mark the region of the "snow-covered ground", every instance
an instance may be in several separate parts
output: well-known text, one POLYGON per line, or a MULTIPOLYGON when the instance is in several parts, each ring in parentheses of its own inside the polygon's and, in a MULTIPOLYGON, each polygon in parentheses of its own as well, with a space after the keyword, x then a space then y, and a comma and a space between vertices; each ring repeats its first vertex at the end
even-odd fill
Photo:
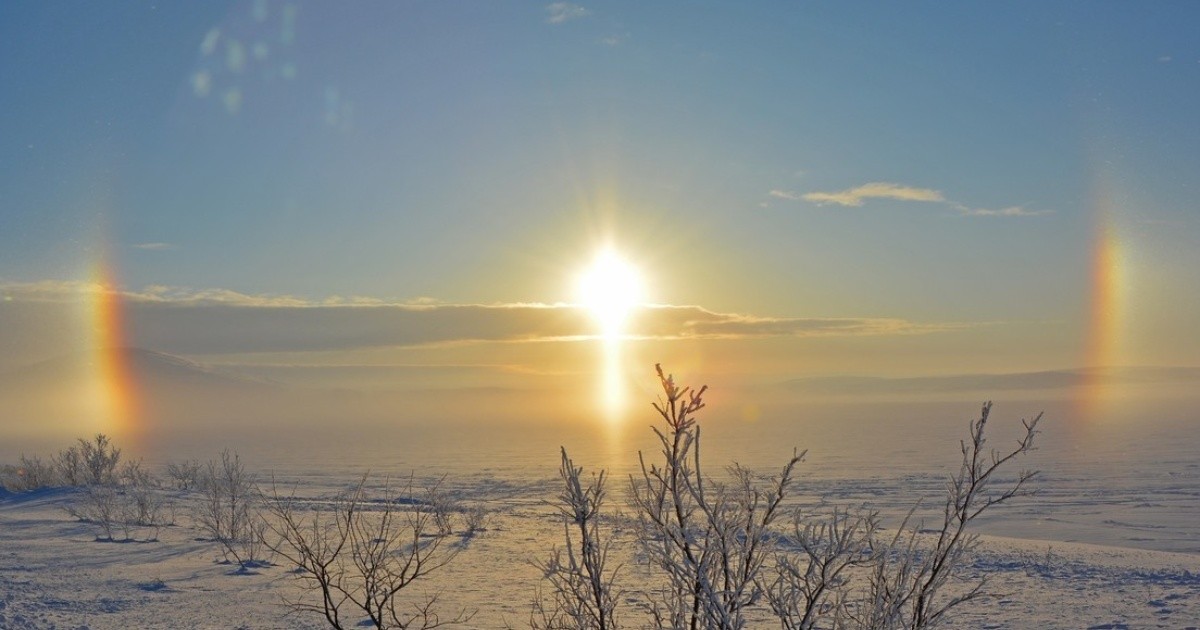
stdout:
MULTIPOLYGON (((1048 420, 1038 448, 1024 465, 1040 470, 1037 495, 997 509, 979 525, 985 540, 967 568, 969 575, 988 577, 996 597, 960 609, 951 627, 1006 628, 1200 628, 1200 462, 1195 461, 1198 439, 1185 417, 1153 420, 1082 427, 1048 420)), ((409 431, 365 441, 346 438, 306 450, 299 442, 236 443, 246 462, 264 477, 272 473, 299 497, 328 498, 369 469, 377 477, 414 471, 420 482, 446 475, 447 489, 466 505, 483 505, 492 513, 486 530, 468 539, 456 539, 462 550, 453 563, 414 592, 440 592, 439 609, 475 611, 466 628, 524 627, 541 574, 531 564, 561 540, 561 524, 549 502, 557 493, 557 444, 566 444, 580 465, 614 469, 610 506, 622 509, 623 477, 634 469, 636 450, 650 447, 644 425, 631 427, 620 436, 595 439, 595 432, 542 429, 505 437, 500 429, 409 431)), ((298 596, 296 578, 283 563, 238 573, 194 525, 188 508, 195 496, 171 490, 176 525, 163 529, 155 542, 100 542, 95 526, 70 517, 65 508, 80 499, 80 489, 56 489, 0 496, 0 628, 321 628, 321 618, 290 615, 283 599, 298 596)), ((795 445, 810 447, 792 504, 817 511, 836 505, 870 505, 893 523, 920 497, 933 510, 945 473, 956 465, 958 436, 964 435, 968 411, 923 424, 905 424, 904 418, 866 419, 851 428, 842 419, 810 420, 802 430, 788 423, 725 424, 715 421, 706 435, 706 460, 714 471, 734 457, 761 470, 774 469, 795 445)), ((997 409, 992 443, 1004 446, 1022 410, 997 409)), ((641 568, 626 554, 628 578, 635 581, 641 568)))
MULTIPOLYGON (((95 527, 69 517, 63 508, 78 497, 78 490, 52 490, 5 498, 0 504, 0 628, 80 628, 321 628, 321 619, 290 614, 282 598, 297 595, 295 578, 284 565, 266 566, 243 574, 222 561, 220 552, 180 515, 180 525, 164 529, 156 542, 97 542, 95 527)), ((961 610, 953 626, 987 628, 1180 628, 1200 626, 1200 555, 1085 544, 988 536, 967 571, 973 576, 988 576, 998 597, 961 610)), ((494 512, 488 530, 460 543, 465 547, 453 563, 416 593, 441 591, 441 610, 471 609, 477 613, 465 627, 496 628, 524 626, 539 574, 527 561, 542 557, 559 536, 559 524, 551 509, 531 495, 502 498, 486 503, 494 512)), ((327 489, 303 488, 322 496, 327 489)))

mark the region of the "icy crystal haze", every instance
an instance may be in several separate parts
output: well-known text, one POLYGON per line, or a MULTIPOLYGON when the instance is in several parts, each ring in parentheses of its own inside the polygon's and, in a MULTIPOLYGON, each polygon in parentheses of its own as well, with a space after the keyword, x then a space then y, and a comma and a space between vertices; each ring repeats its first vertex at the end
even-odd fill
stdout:
POLYGON ((991 400, 987 447, 1008 454, 1023 440, 1021 421, 1044 413, 1034 451, 995 478, 995 490, 1011 487, 1023 467, 1041 471, 1023 496, 971 522, 982 538, 957 564, 1006 598, 975 598, 953 609, 952 627, 1186 627, 1200 625, 1200 466, 1200 334, 1200 224, 1193 183, 1200 166, 1198 17, 1192 4, 1106 5, 1045 2, 999 6, 604 3, 374 3, 350 8, 281 0, 234 1, 80 6, 56 2, 0 4, 0 472, 0 628, 323 627, 324 614, 287 614, 314 591, 288 565, 287 533, 356 524, 342 539, 388 579, 413 576, 390 565, 410 534, 453 560, 398 591, 403 597, 347 608, 339 623, 427 622, 480 628, 523 627, 583 611, 557 599, 551 558, 568 568, 586 527, 565 538, 561 509, 600 503, 594 530, 611 542, 612 609, 625 627, 642 625, 653 601, 669 621, 679 592, 718 617, 773 628, 770 606, 803 591, 797 581, 646 593, 664 559, 637 546, 642 463, 659 465, 656 363, 704 392, 702 459, 714 485, 773 475, 797 448, 807 451, 765 539, 795 538, 829 520, 791 522, 791 515, 878 514, 835 531, 889 533, 938 531, 946 487, 982 401, 991 400), (701 600, 722 591, 726 603, 754 600, 747 618, 701 600), (607 471, 603 502, 587 492, 591 471, 607 471))

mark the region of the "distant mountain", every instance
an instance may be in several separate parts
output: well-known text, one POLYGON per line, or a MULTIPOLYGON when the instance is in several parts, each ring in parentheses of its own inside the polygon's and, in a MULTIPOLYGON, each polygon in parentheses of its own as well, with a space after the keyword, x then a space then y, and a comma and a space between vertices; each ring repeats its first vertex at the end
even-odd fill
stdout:
POLYGON ((1102 377, 1117 383, 1127 384, 1140 383, 1200 381, 1200 367, 1116 367, 995 374, 979 374, 893 378, 862 376, 813 377, 789 380, 778 384, 778 388, 797 393, 839 395, 914 393, 912 394, 1058 389, 1076 387, 1089 383, 1096 377, 1102 377))
MULTIPOLYGON (((115 354, 117 362, 124 367, 132 381, 143 391, 165 390, 174 393, 190 391, 213 393, 232 391, 244 392, 281 390, 284 386, 274 382, 200 364, 180 357, 145 349, 128 347, 106 351, 115 354)), ((68 391, 91 384, 102 366, 95 364, 100 358, 91 352, 69 354, 0 374, 0 393, 27 395, 47 391, 68 391)), ((104 360, 112 360, 111 354, 104 360)))
POLYGON ((186 444, 209 435, 224 435, 245 428, 271 433, 317 406, 312 398, 281 384, 194 362, 183 358, 140 348, 118 348, 107 351, 104 365, 97 364, 101 356, 91 353, 72 353, 0 374, 0 442, 19 443, 55 435, 65 439, 86 435, 100 428, 126 439, 172 439, 186 444), (121 367, 120 381, 113 381, 109 361, 115 360, 121 367))

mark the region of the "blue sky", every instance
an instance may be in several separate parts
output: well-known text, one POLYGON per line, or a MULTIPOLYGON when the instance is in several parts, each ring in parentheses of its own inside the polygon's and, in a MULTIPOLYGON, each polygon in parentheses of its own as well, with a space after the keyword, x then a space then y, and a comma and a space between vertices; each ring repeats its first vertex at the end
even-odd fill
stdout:
MULTIPOLYGON (((1007 3, 1000 5, 925 3, 609 3, 407 2, 338 5, 268 2, 91 4, 12 2, 0 10, 0 277, 12 298, 31 283, 85 281, 101 257, 131 295, 158 284, 181 292, 211 290, 322 301, 332 296, 463 304, 571 301, 572 280, 601 244, 610 242, 644 269, 651 301, 761 318, 893 318, 928 326, 964 325, 979 333, 907 348, 924 372, 967 369, 974 344, 1013 355, 1000 364, 1007 369, 1073 366, 1083 361, 1098 223, 1112 224, 1122 248, 1126 338, 1120 363, 1186 365, 1200 352, 1194 322, 1200 320, 1200 216, 1195 203, 1195 173, 1200 172, 1200 41, 1195 36, 1200 10, 1194 3, 1007 3)), ((820 357, 862 352, 847 346, 820 349, 820 357)), ((871 358, 844 368, 871 373, 871 358)))

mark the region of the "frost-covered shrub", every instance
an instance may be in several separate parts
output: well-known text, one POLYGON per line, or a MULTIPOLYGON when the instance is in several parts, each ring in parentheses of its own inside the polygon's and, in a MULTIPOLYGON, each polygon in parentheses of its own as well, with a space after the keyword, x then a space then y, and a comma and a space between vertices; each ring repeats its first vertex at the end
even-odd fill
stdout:
POLYGON ((110 484, 115 483, 118 464, 120 460, 121 450, 112 445, 108 437, 103 434, 97 434, 91 442, 81 439, 79 441, 80 453, 85 475, 84 482, 91 485, 110 484))
POLYGON ((137 486, 155 488, 159 487, 159 481, 152 473, 142 466, 141 460, 131 460, 122 465, 117 474, 117 479, 120 485, 125 486, 137 486))
POLYGON ((109 485, 117 483, 117 473, 121 450, 113 445, 105 434, 97 434, 91 441, 79 438, 77 444, 61 451, 51 459, 61 479, 65 484, 73 486, 82 485, 109 485))
POLYGON ((188 460, 180 462, 171 462, 166 465, 167 476, 178 490, 187 491, 197 486, 201 476, 202 468, 199 462, 194 460, 188 460))
POLYGON ((426 501, 434 524, 434 531, 441 536, 450 536, 454 531, 454 527, 462 508, 460 500, 444 487, 444 479, 441 479, 428 494, 426 501))
POLYGON ((71 446, 52 456, 51 460, 59 478, 65 485, 73 486, 84 485, 86 476, 79 446, 71 446))
POLYGON ((0 487, 13 492, 23 492, 62 485, 62 481, 53 463, 44 461, 38 457, 21 455, 17 466, 4 466, 0 471, 0 487))
POLYGON ((123 483, 121 487, 121 517, 128 537, 133 537, 129 532, 136 528, 147 529, 147 540, 157 540, 162 528, 174 522, 173 511, 170 507, 155 478, 142 470, 139 466, 132 466, 122 472, 123 483))
POLYGON ((173 523, 172 511, 155 478, 143 469, 139 462, 127 462, 118 476, 119 484, 85 485, 81 495, 66 508, 68 513, 82 521, 94 524, 100 529, 98 540, 116 541, 115 532, 120 531, 125 541, 137 540, 156 541, 162 528, 173 523))
POLYGON ((492 514, 484 504, 480 503, 475 503, 466 507, 463 512, 464 531, 463 535, 470 538, 480 532, 488 529, 492 514))
POLYGON ((612 540, 604 536, 599 527, 600 510, 604 502, 606 476, 603 471, 585 482, 582 467, 576 467, 563 448, 561 454, 560 476, 566 487, 559 497, 559 509, 564 519, 565 547, 553 549, 547 561, 535 563, 552 589, 549 599, 540 592, 534 601, 530 624, 535 630, 552 630, 567 628, 610 630, 619 627, 615 618, 617 602, 620 595, 615 585, 616 569, 608 563, 612 540))
POLYGON ((7 466, 0 470, 0 485, 11 491, 29 491, 49 487, 91 485, 111 485, 117 483, 117 471, 121 451, 113 446, 108 437, 98 433, 91 441, 80 438, 76 444, 62 450, 45 461, 38 457, 22 455, 17 466, 7 466))
POLYGON ((266 558, 266 549, 263 538, 266 526, 259 511, 261 495, 257 488, 255 476, 247 471, 238 454, 225 450, 220 453, 220 461, 209 461, 200 476, 199 485, 201 499, 194 513, 195 522, 211 539, 219 544, 226 561, 236 562, 243 570, 263 563, 266 558))
POLYGON ((329 502, 314 505, 280 493, 274 487, 266 502, 270 513, 271 549, 298 570, 295 574, 309 597, 288 602, 295 611, 319 615, 333 628, 340 630, 362 625, 379 629, 424 629, 467 622, 472 615, 461 611, 453 617, 441 617, 435 609, 436 595, 425 594, 409 597, 411 587, 453 560, 462 547, 451 543, 437 520, 437 497, 443 496, 437 485, 416 500, 411 478, 405 490, 395 497, 386 487, 381 498, 373 499, 367 494, 365 475, 354 487, 329 502), (365 614, 367 620, 356 621, 365 614))
MULTIPOLYGON (((119 493, 117 489, 111 486, 96 485, 85 488, 79 500, 66 508, 68 513, 79 520, 96 525, 101 531, 96 540, 103 540, 114 541, 114 532, 123 526, 123 510, 119 498, 119 493)), ((130 532, 126 531, 125 539, 130 539, 130 532)))
POLYGON ((894 532, 884 533, 877 513, 835 510, 830 514, 792 513, 788 529, 776 524, 792 491, 792 474, 804 454, 794 454, 779 474, 764 481, 735 464, 724 482, 707 476, 700 456, 701 430, 695 416, 704 406, 705 387, 695 391, 681 387, 657 368, 665 398, 654 405, 666 427, 653 429, 661 447, 660 457, 650 463, 642 456, 641 473, 632 477, 631 497, 638 524, 636 542, 659 575, 659 584, 630 598, 616 596, 615 571, 606 562, 612 535, 598 526, 604 488, 603 473, 586 484, 564 449, 562 475, 567 490, 559 497, 566 524, 565 546, 540 565, 554 592, 552 598, 535 597, 531 627, 612 630, 622 613, 617 601, 634 601, 649 619, 639 627, 735 630, 746 628, 749 611, 773 615, 784 630, 832 629, 879 630, 932 628, 943 623, 957 606, 987 596, 985 581, 964 576, 965 561, 979 539, 968 527, 988 509, 1025 494, 1033 472, 1021 472, 1012 480, 998 483, 996 472, 1032 449, 1039 417, 1024 423, 1025 433, 1010 452, 986 449, 985 430, 991 404, 985 404, 962 444, 961 469, 948 480, 940 525, 931 530, 907 517, 894 532))

